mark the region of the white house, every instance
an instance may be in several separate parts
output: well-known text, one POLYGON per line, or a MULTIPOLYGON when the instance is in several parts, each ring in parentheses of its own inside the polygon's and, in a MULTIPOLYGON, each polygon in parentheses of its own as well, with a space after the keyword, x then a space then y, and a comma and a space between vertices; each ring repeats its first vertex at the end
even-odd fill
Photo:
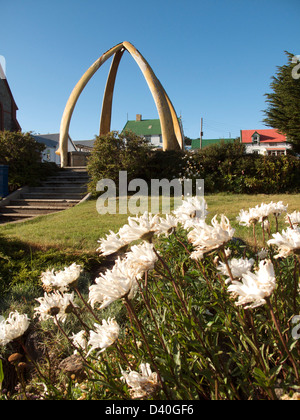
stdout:
MULTIPOLYGON (((48 134, 44 135, 42 134, 36 135, 32 135, 33 138, 39 143, 43 143, 46 147, 42 155, 42 161, 47 162, 53 162, 57 164, 58 165, 60 165, 60 156, 55 153, 57 150, 59 146, 59 133, 54 133, 56 134, 48 134)), ((73 151, 77 151, 77 149, 69 135, 68 147, 68 151, 71 152, 73 151)))
POLYGON ((293 147, 288 143, 287 139, 284 135, 279 133, 276 129, 260 129, 258 130, 241 130, 241 143, 245 144, 246 148, 246 153, 254 154, 269 155, 279 156, 280 155, 287 155, 287 150, 293 147))

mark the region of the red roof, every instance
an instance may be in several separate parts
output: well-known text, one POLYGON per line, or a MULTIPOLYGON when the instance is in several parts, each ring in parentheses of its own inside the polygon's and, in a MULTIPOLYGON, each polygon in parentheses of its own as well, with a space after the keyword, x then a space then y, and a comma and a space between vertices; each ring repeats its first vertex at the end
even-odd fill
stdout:
POLYGON ((286 136, 285 136, 281 134, 275 129, 264 129, 260 130, 241 130, 241 137, 242 143, 252 143, 252 136, 256 131, 260 136, 260 142, 270 143, 274 143, 287 142, 286 136))

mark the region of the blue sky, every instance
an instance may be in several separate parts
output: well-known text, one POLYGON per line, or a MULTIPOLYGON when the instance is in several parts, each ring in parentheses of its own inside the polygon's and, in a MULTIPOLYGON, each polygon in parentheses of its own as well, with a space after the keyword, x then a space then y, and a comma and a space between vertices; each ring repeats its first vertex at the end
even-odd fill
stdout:
MULTIPOLYGON (((0 55, 5 56, 7 78, 19 108, 18 119, 23 130, 42 134, 59 132, 61 118, 68 98, 75 84, 92 63, 111 47, 123 41, 129 41, 139 50, 150 64, 171 99, 178 115, 182 116, 185 135, 192 138, 199 137, 201 116, 204 121, 204 138, 237 137, 241 129, 264 128, 262 110, 266 107, 264 94, 270 91, 270 81, 277 67, 286 63, 285 49, 296 55, 300 55, 300 0, 150 0, 106 0, 0 0, 0 55)), ((129 53, 123 55, 117 78, 113 105, 112 128, 121 131, 128 119, 135 119, 135 114, 142 114, 144 118, 158 118, 155 104, 141 73, 129 53)), ((98 133, 102 99, 110 63, 110 59, 95 75, 81 95, 74 112, 69 134, 75 140, 92 139, 98 133)))

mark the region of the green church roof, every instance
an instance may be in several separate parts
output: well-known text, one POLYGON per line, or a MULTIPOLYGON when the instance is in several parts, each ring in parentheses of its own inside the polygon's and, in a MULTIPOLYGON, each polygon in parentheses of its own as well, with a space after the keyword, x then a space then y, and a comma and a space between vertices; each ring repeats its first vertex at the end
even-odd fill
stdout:
POLYGON ((127 122, 122 132, 127 131, 131 131, 140 136, 149 136, 160 135, 162 134, 160 120, 158 119, 149 119, 145 120, 137 121, 133 120, 127 121, 127 122))

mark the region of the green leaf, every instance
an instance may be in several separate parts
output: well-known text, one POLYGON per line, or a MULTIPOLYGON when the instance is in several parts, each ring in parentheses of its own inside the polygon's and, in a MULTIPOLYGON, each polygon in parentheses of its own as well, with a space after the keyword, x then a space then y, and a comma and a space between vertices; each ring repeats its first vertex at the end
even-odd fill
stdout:
POLYGON ((0 358, 0 391, 2 388, 2 384, 4 380, 4 373, 3 368, 2 361, 0 358))

